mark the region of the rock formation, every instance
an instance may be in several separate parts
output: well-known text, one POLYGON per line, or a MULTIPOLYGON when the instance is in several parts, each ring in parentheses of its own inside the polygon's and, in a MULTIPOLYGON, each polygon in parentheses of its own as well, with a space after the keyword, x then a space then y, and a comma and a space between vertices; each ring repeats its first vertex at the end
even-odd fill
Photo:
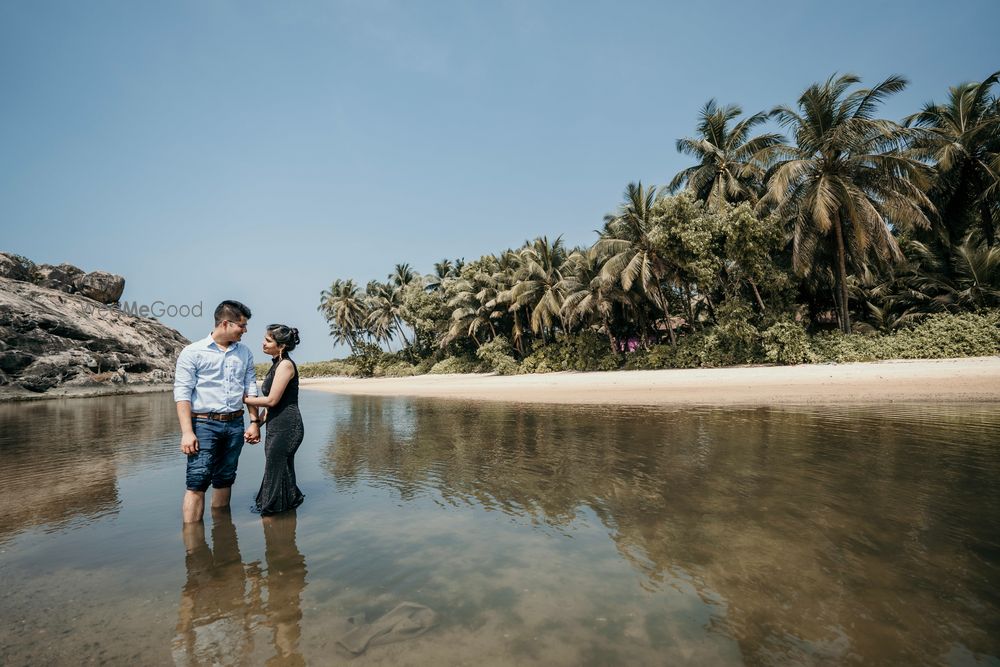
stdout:
POLYGON ((124 290, 125 278, 102 271, 86 272, 72 265, 36 265, 21 256, 0 252, 0 389, 41 393, 58 388, 114 387, 172 382, 175 358, 188 341, 176 331, 151 318, 137 317, 120 310, 117 303, 124 290))

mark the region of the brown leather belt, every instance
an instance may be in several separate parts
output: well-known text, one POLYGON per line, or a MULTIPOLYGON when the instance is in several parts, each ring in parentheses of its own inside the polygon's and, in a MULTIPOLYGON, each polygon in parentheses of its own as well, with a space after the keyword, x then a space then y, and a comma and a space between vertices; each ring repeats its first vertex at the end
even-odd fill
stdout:
POLYGON ((226 413, 192 413, 192 418, 199 419, 205 419, 228 422, 242 417, 245 411, 241 410, 236 412, 226 413))

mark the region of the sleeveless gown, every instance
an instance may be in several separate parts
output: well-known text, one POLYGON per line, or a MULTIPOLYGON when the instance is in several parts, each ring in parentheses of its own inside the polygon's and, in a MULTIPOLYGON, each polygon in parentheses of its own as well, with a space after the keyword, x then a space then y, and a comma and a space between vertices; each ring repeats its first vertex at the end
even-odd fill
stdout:
MULTIPOLYGON (((304 497, 297 486, 294 468, 294 456, 304 437, 303 424, 298 406, 299 378, 297 367, 292 360, 294 373, 277 405, 268 409, 265 425, 265 467, 263 480, 256 498, 254 510, 264 515, 275 514, 295 508, 303 502, 304 497)), ((262 393, 265 397, 269 394, 280 359, 275 359, 262 384, 262 393)))

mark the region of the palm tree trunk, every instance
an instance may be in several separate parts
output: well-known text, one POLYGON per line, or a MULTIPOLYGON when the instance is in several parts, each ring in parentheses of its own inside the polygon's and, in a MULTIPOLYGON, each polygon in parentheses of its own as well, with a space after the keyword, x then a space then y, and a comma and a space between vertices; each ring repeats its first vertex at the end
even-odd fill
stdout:
POLYGON ((607 317, 603 317, 602 320, 612 353, 617 354, 618 352, 615 340, 612 334, 610 325, 607 317))
POLYGON ((695 326, 695 321, 693 305, 693 298, 689 282, 685 282, 684 287, 686 299, 686 312, 690 326, 693 332, 695 326))
POLYGON ((992 247, 995 241, 995 237, 996 233, 992 213, 988 204, 986 201, 980 201, 980 207, 981 227, 985 242, 987 247, 992 247))
POLYGON ((846 265, 846 253, 840 215, 835 216, 834 224, 834 229, 837 248, 837 279, 840 296, 841 318, 842 331, 847 334, 851 333, 851 325, 849 316, 846 265))
POLYGON ((748 279, 748 281, 751 286, 757 302, 760 308, 763 315, 766 315, 766 309, 764 303, 760 294, 757 286, 752 279, 748 279))
POLYGON ((676 337, 672 326, 668 303, 662 289, 658 286, 657 286, 662 308, 664 312, 666 320, 666 324, 672 346, 676 346, 676 337))
POLYGON ((715 309, 714 304, 709 293, 706 291, 705 295, 706 303, 708 307, 710 316, 714 322, 718 322, 715 309))
POLYGON ((403 325, 399 322, 397 322, 397 328, 404 341, 406 347, 410 347, 410 342, 407 337, 403 328, 403 325))
POLYGON ((843 331, 842 312, 840 301, 839 291, 836 285, 830 287, 831 294, 835 307, 835 311, 838 327, 843 331))

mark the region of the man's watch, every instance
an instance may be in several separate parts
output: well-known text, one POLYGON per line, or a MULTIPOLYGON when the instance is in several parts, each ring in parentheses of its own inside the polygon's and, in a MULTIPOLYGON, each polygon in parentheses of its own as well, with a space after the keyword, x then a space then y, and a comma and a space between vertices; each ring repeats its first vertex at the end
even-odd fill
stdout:
POLYGON ((257 419, 250 419, 250 423, 254 424, 258 424, 262 423, 261 420, 257 419))

